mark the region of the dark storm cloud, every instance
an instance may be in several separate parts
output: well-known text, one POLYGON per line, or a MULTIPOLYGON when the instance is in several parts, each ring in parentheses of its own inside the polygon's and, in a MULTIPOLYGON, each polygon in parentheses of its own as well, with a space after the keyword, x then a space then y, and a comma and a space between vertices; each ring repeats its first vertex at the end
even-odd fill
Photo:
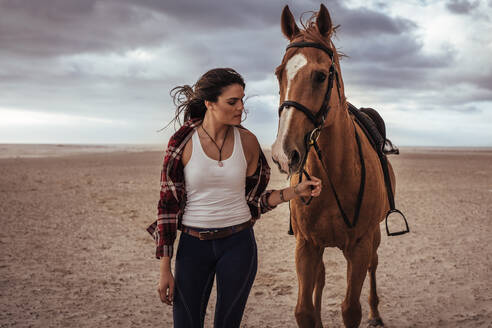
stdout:
MULTIPOLYGON (((434 87, 440 83, 436 79, 439 71, 454 64, 456 60, 456 51, 449 46, 443 47, 439 53, 428 54, 423 51, 424 46, 417 33, 418 28, 417 24, 407 18, 391 17, 384 14, 363 8, 350 9, 337 4, 334 9, 340 14, 332 18, 337 25, 339 18, 341 25, 334 40, 337 49, 349 56, 341 61, 345 81, 370 90, 378 89, 385 90, 397 89, 420 90, 426 90, 430 87, 434 87)), ((459 82, 451 80, 450 84, 459 82)))
MULTIPOLYGON (((245 74, 250 78, 261 80, 267 75, 273 74, 273 70, 281 61, 287 41, 283 37, 278 28, 270 28, 259 34, 257 31, 245 30, 228 30, 205 35, 188 36, 180 45, 186 52, 197 54, 196 60, 202 62, 202 67, 223 66, 232 67, 245 74)), ((175 42, 180 43, 177 37, 175 42)))
POLYGON ((283 7, 281 2, 258 0, 241 1, 239 0, 218 0, 211 2, 191 0, 172 0, 168 1, 152 0, 140 0, 138 5, 176 18, 184 26, 199 26, 202 30, 209 30, 222 29, 226 26, 233 26, 237 28, 260 29, 276 23, 272 18, 280 18, 280 12, 283 7))
POLYGON ((343 52, 349 55, 348 61, 352 62, 375 63, 383 63, 387 66, 391 66, 421 68, 439 68, 448 66, 453 64, 456 53, 451 49, 442 49, 441 53, 434 55, 428 55, 423 53, 423 43, 411 34, 404 34, 400 35, 382 35, 372 38, 364 38, 350 39, 342 43, 343 48, 343 52))
MULTIPOLYGON (((422 83, 434 74, 433 70, 438 70, 453 65, 456 54, 453 49, 443 48, 439 53, 427 54, 423 51, 423 43, 417 35, 418 25, 410 19, 401 17, 393 17, 381 12, 366 8, 348 8, 342 2, 330 1, 328 7, 334 25, 341 24, 334 39, 337 49, 348 56, 342 62, 342 70, 355 78, 350 82, 363 86, 375 87, 389 89, 398 89, 407 88, 422 89, 430 82, 422 83)), ((386 7, 382 3, 379 7, 386 7)))
POLYGON ((163 39, 167 32, 157 24, 158 20, 152 12, 124 3, 109 1, 67 1, 57 0, 45 1, 8 0, 0 2, 1 19, 0 24, 0 52, 20 56, 34 57, 93 52, 118 51, 144 45, 151 45, 163 39))
POLYGON ((479 1, 475 1, 461 0, 451 0, 446 3, 446 7, 449 11, 454 13, 457 14, 468 14, 473 11, 473 10, 479 6, 479 1))
POLYGON ((399 17, 391 17, 381 12, 379 12, 366 8, 348 8, 337 2, 332 2, 329 8, 334 25, 341 25, 340 37, 350 36, 351 37, 360 37, 379 34, 402 34, 414 30, 417 26, 414 22, 408 19, 399 17))
POLYGON ((279 24, 281 8, 285 5, 281 2, 256 0, 246 1, 216 1, 212 2, 186 0, 176 1, 144 0, 136 2, 128 0, 89 0, 85 1, 71 0, 32 1, 28 0, 5 0, 0 2, 0 11, 2 15, 0 22, 0 49, 14 54, 28 56, 52 56, 75 53, 94 52, 121 51, 141 46, 150 46, 164 43, 171 35, 179 35, 183 37, 194 37, 227 29, 252 30, 256 31, 279 24))
POLYGON ((481 88, 485 89, 489 91, 492 91, 492 71, 488 72, 484 72, 484 74, 475 76, 470 76, 467 80, 481 88))
POLYGON ((378 89, 423 89, 429 87, 431 81, 427 80, 423 71, 410 68, 402 68, 390 67, 379 65, 353 65, 341 70, 344 74, 344 83, 350 85, 356 85, 363 86, 367 92, 372 92, 378 89))
MULTIPOLYGON (((260 50, 268 50, 285 42, 280 32, 280 13, 284 3, 271 1, 265 2, 259 0, 247 1, 215 1, 213 6, 204 1, 157 1, 145 0, 137 2, 108 0, 69 1, 57 0, 46 1, 6 0, 0 3, 0 10, 3 14, 0 23, 0 52, 28 56, 57 56, 67 54, 121 51, 143 46, 161 45, 166 42, 192 44, 198 49, 224 47, 230 44, 232 48, 241 48, 234 43, 242 43, 247 50, 252 47, 260 50), (206 43, 199 41, 207 38, 210 34, 223 32, 226 30, 232 34, 238 32, 239 37, 231 37, 206 43), (267 35, 262 31, 278 31, 267 35), (249 32, 249 36, 240 34, 249 32)), ((343 22, 342 35, 359 36, 376 33, 400 34, 413 28, 411 21, 399 18, 392 18, 381 13, 366 9, 347 9, 335 1, 328 1, 327 5, 335 23, 343 22)), ((307 1, 303 3, 298 1, 289 5, 297 18, 306 7, 315 10, 319 9, 319 3, 307 1)))

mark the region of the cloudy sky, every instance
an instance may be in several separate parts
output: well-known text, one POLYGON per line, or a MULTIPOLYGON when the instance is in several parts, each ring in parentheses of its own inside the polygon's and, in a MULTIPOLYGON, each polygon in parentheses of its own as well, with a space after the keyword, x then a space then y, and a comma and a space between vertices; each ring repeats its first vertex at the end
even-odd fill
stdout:
MULTIPOLYGON (((245 77, 248 115, 245 125, 253 131, 263 146, 271 145, 276 135, 278 98, 278 85, 273 72, 281 60, 287 41, 280 31, 280 13, 286 3, 298 20, 303 12, 319 9, 320 1, 234 0, 201 1, 185 0, 0 0, 0 143, 122 143, 165 144, 174 130, 172 126, 162 132, 156 132, 172 118, 174 110, 168 90, 177 85, 193 84, 201 74, 213 67, 234 67, 245 77)), ((396 1, 324 0, 335 24, 341 24, 334 42, 338 49, 349 56, 341 62, 347 97, 354 105, 377 108, 386 120, 389 137, 397 144, 403 146, 492 146, 492 0, 453 0, 439 1, 417 0, 396 1)))

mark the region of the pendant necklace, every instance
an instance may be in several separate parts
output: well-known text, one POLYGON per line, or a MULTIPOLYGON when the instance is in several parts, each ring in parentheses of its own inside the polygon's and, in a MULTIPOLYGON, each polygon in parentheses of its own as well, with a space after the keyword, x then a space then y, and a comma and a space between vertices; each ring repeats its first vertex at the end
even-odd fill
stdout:
POLYGON ((201 125, 202 129, 209 137, 215 145, 219 151, 219 158, 218 165, 219 167, 223 167, 223 163, 221 159, 221 152, 226 140, 230 127, 229 125, 225 135, 224 140, 221 147, 220 148, 214 140, 203 127, 203 125, 201 125))

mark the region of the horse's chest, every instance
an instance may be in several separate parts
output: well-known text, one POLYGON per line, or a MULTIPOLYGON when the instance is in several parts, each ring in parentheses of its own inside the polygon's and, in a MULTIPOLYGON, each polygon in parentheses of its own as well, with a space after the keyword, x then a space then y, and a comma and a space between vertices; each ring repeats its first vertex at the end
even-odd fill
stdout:
POLYGON ((302 208, 297 208, 294 206, 291 207, 291 217, 294 230, 295 233, 300 235, 303 239, 309 240, 318 245, 326 247, 337 247, 342 248, 348 236, 346 231, 346 227, 343 226, 343 220, 337 216, 338 212, 329 210, 321 211, 314 211, 310 213, 319 213, 317 214, 311 214, 303 213, 302 208))

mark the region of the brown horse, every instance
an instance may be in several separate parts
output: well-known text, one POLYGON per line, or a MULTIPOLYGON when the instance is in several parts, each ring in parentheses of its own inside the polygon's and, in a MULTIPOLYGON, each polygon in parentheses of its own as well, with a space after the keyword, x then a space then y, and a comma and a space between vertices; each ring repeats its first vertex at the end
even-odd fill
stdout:
MULTIPOLYGON (((370 307, 369 326, 384 326, 378 310, 378 298, 376 290, 376 271, 378 263, 377 249, 381 238, 379 225, 389 208, 383 173, 379 160, 369 141, 348 110, 337 52, 331 40, 334 29, 326 6, 321 5, 318 13, 310 19, 303 30, 299 29, 287 5, 283 10, 281 20, 282 33, 291 41, 280 66, 276 69, 280 90, 279 124, 277 137, 272 147, 272 156, 282 173, 289 173, 291 186, 296 184, 303 168, 311 174, 321 178, 324 186, 322 193, 307 206, 299 198, 290 202, 292 226, 296 240, 295 257, 299 288, 295 316, 299 327, 321 327, 321 301, 325 278, 325 269, 322 257, 325 247, 339 247, 347 261, 347 292, 341 306, 344 325, 348 327, 358 327, 361 321, 360 295, 367 271, 370 278, 369 303, 370 307), (316 126, 313 135, 323 155, 321 160, 305 141, 316 126)), ((395 186, 395 176, 388 162, 393 191, 395 186)))

